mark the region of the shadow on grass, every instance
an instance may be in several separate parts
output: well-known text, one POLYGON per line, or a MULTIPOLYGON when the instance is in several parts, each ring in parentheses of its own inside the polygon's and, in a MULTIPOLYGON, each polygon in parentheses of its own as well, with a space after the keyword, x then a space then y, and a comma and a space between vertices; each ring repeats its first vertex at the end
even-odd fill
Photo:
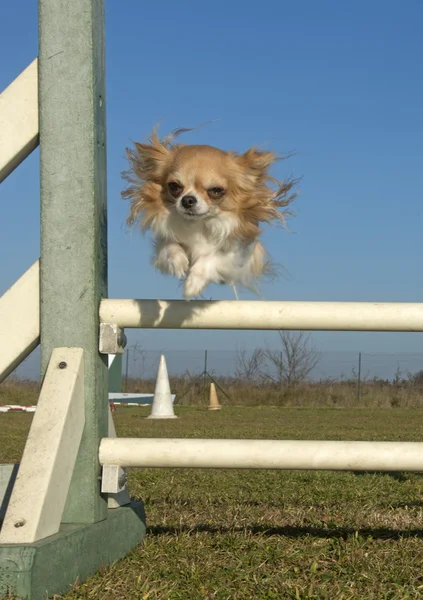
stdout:
POLYGON ((388 476, 400 482, 407 481, 410 477, 410 473, 397 471, 351 471, 356 476, 374 475, 383 476, 388 476))
POLYGON ((346 539, 353 536, 384 540, 397 540, 403 538, 423 538, 423 529, 398 530, 387 528, 351 528, 347 527, 333 528, 305 527, 258 525, 253 525, 242 527, 238 527, 214 526, 205 524, 192 527, 184 526, 151 526, 147 528, 147 535, 154 536, 176 536, 182 534, 191 534, 204 533, 224 535, 231 534, 240 534, 260 535, 268 537, 277 536, 293 538, 310 537, 327 539, 331 538, 338 539, 346 539))
POLYGON ((421 500, 409 500, 411 501, 407 501, 392 503, 390 503, 389 506, 394 509, 402 509, 419 508, 423 508, 423 501, 421 500))

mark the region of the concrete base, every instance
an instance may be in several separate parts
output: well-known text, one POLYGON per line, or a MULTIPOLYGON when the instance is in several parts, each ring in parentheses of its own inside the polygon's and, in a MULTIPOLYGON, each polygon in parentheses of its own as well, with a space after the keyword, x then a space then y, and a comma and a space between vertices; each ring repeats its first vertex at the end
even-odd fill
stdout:
POLYGON ((13 594, 24 600, 45 600, 47 596, 67 593, 76 582, 81 583, 101 568, 123 557, 143 539, 146 529, 144 507, 140 501, 117 509, 109 510, 107 519, 94 524, 80 525, 62 525, 59 533, 29 545, 0 545, 0 597, 13 594))

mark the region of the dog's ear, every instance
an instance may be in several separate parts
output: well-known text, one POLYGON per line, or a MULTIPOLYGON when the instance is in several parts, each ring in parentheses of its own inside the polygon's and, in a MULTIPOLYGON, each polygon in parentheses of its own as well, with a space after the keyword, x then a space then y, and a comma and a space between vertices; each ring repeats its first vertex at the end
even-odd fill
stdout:
POLYGON ((172 149, 166 142, 162 143, 158 136, 155 128, 149 140, 149 144, 135 142, 133 149, 127 149, 126 154, 131 166, 131 170, 138 180, 145 181, 159 182, 163 175, 164 170, 168 166, 172 153, 172 149))
POLYGON ((270 151, 259 151, 255 148, 251 148, 243 154, 239 156, 238 160, 242 167, 253 177, 257 180, 262 180, 268 178, 268 170, 272 163, 279 159, 276 154, 270 151))

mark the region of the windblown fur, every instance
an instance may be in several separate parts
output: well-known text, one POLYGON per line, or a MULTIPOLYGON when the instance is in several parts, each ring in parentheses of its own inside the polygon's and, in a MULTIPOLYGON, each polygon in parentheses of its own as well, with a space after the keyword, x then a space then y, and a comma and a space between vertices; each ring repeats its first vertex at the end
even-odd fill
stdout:
POLYGON ((160 271, 185 280, 184 295, 188 298, 199 295, 212 282, 254 288, 257 280, 269 270, 270 261, 259 240, 261 223, 279 223, 285 226, 287 216, 291 215, 287 208, 297 195, 292 191, 298 181, 291 179, 279 182, 269 175, 269 168, 279 158, 272 152, 252 148, 243 154, 228 152, 209 146, 175 144, 173 140, 187 129, 179 129, 161 141, 154 129, 148 144, 135 143, 133 149, 126 149, 130 168, 122 174, 128 185, 121 195, 131 202, 128 224, 140 223, 143 230, 151 230, 154 236, 155 253, 152 262, 160 271))

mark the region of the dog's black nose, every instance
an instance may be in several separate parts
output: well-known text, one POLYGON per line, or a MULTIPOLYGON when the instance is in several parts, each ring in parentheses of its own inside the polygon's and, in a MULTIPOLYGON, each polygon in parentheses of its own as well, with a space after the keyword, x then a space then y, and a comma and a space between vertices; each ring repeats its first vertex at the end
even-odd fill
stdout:
POLYGON ((197 202, 197 200, 194 196, 186 195, 188 196, 184 196, 181 200, 181 203, 183 208, 186 209, 192 208, 197 202))

